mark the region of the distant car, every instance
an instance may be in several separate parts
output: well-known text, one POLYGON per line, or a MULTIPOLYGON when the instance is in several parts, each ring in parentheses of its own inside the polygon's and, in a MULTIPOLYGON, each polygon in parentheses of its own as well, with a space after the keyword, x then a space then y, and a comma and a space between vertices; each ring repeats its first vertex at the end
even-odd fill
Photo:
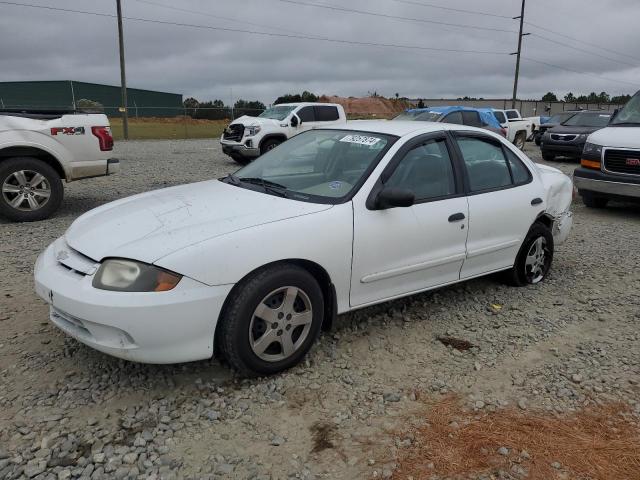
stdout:
POLYGON ((108 204, 82 215, 38 257, 35 268, 35 290, 50 306, 50 321, 67 334, 100 351, 132 361, 151 363, 177 363, 209 358, 215 353, 244 375, 274 374, 300 362, 324 328, 340 313, 504 270, 508 283, 520 286, 535 284, 547 278, 556 246, 566 239, 571 228, 572 182, 558 169, 537 164, 498 135, 474 127, 422 122, 355 121, 339 126, 302 132, 230 176, 140 194, 108 204))
POLYGON ((594 132, 607 126, 611 117, 611 113, 604 111, 589 111, 585 110, 575 114, 561 124, 546 131, 541 140, 541 150, 543 159, 547 161, 553 161, 558 156, 570 157, 576 159, 580 158, 588 136, 594 132))
POLYGON ((544 133, 548 130, 557 126, 561 124, 576 114, 580 112, 580 110, 573 111, 567 111, 555 114, 544 121, 540 125, 538 129, 534 134, 534 140, 536 145, 540 147, 541 140, 544 133))
POLYGON ((628 102, 624 107, 614 114, 608 126, 588 136, 581 158, 581 166, 574 171, 574 182, 586 206, 594 208, 604 208, 610 200, 634 201, 640 204, 640 90, 628 102))
POLYGON ((486 109, 491 111, 499 122, 502 128, 506 129, 506 138, 520 149, 523 150, 527 140, 533 131, 535 126, 531 120, 522 118, 519 111, 515 109, 503 110, 491 108, 493 109, 486 109))
POLYGON ((507 130, 501 126, 497 119, 492 113, 490 109, 482 109, 458 106, 447 106, 443 107, 432 107, 409 109, 403 112, 391 120, 398 121, 424 121, 445 123, 463 125, 486 129, 504 137, 507 135, 507 130))

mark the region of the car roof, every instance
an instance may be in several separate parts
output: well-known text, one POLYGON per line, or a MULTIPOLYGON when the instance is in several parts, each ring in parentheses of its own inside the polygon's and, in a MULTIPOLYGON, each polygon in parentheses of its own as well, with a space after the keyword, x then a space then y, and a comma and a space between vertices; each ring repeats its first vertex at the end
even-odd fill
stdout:
POLYGON ((471 131, 483 133, 489 136, 501 137, 488 130, 464 125, 452 124, 436 122, 393 120, 395 121, 379 120, 353 120, 343 124, 324 127, 322 129, 345 130, 357 131, 392 135, 402 137, 408 135, 412 135, 436 132, 448 130, 461 131, 471 131))
POLYGON ((316 105, 325 106, 339 106, 341 105, 336 103, 316 102, 292 102, 290 103, 281 103, 274 105, 271 106, 273 107, 286 106, 318 106, 316 105))
POLYGON ((474 107, 460 106, 434 106, 436 107, 431 107, 417 108, 407 109, 406 112, 415 112, 419 113, 424 112, 432 112, 444 114, 456 111, 479 111, 482 110, 474 107))

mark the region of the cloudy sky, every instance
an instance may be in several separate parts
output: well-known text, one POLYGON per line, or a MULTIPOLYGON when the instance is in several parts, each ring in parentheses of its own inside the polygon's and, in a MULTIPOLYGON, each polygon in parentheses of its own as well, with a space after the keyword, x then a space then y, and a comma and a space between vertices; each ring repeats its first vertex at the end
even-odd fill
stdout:
MULTIPOLYGON (((203 100, 220 98, 228 102, 233 90, 233 98, 258 99, 269 104, 282 93, 305 91, 346 96, 365 96, 370 90, 386 96, 395 95, 429 98, 472 96, 503 98, 511 95, 515 57, 507 54, 516 50, 518 22, 510 18, 519 15, 521 0, 123 0, 128 86, 175 92, 203 100), (400 48, 313 40, 298 37, 312 37, 351 42, 401 45, 419 48, 400 48), (343 11, 339 8, 371 12, 376 15, 343 11), (271 36, 247 32, 275 33, 271 36), (485 15, 457 11, 471 10, 485 15), (154 23, 142 19, 169 23, 154 23)), ((528 0, 525 31, 532 34, 524 38, 519 97, 538 98, 550 89, 560 95, 606 91, 611 94, 632 93, 640 88, 640 29, 636 28, 640 14, 640 3, 636 0, 528 0)), ((110 17, 23 7, 0 2, 0 81, 68 79, 117 85, 119 78, 116 20, 110 17)), ((115 0, 14 0, 19 3, 115 15, 115 0)))

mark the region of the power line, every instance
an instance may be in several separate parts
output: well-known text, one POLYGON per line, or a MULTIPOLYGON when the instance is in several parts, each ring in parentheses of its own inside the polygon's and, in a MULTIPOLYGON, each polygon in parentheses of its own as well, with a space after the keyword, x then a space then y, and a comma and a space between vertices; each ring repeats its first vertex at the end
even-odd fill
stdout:
POLYGON ((615 54, 621 56, 627 57, 635 60, 640 61, 640 58, 636 57, 623 53, 619 52, 615 50, 603 47, 597 44, 593 43, 563 34, 553 30, 534 24, 530 22, 524 22, 526 25, 545 31, 564 38, 593 47, 598 48, 604 51, 615 54))
MULTIPOLYGON (((138 17, 122 17, 127 20, 148 23, 193 28, 197 29, 221 31, 284 38, 290 38, 319 41, 360 46, 368 46, 439 52, 484 54, 489 55, 508 55, 508 52, 502 52, 475 50, 429 47, 414 45, 369 42, 325 37, 317 37, 304 35, 280 33, 264 32, 232 28, 176 22, 157 20, 138 17)), ((0 4, 57 11, 68 13, 85 14, 102 17, 113 18, 117 18, 117 16, 112 14, 71 9, 6 1, 1 0, 0 4)))
POLYGON ((622 80, 614 79, 587 72, 580 71, 557 65, 546 62, 536 59, 529 57, 522 56, 522 58, 528 61, 536 63, 558 69, 587 76, 589 76, 603 80, 608 80, 606 81, 621 83, 633 86, 637 88, 639 84, 622 80))
POLYGON ((490 27, 485 27, 466 24, 460 24, 408 17, 398 16, 363 10, 348 8, 334 5, 322 4, 292 0, 277 0, 281 2, 292 4, 345 12, 385 18, 399 20, 424 23, 448 26, 471 29, 511 33, 518 33, 517 31, 490 27))
POLYGON ((472 14, 476 15, 507 19, 511 20, 513 18, 510 16, 502 15, 485 12, 475 11, 463 9, 442 6, 428 3, 420 2, 409 0, 389 0, 395 2, 424 7, 444 10, 449 11, 472 14))

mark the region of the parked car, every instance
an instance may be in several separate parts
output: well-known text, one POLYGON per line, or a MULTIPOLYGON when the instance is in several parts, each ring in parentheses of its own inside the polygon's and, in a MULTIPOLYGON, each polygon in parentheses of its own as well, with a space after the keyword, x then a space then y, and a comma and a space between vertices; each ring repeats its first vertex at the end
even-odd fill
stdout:
POLYGON ((588 136, 598 130, 607 126, 611 117, 611 113, 604 111, 589 111, 585 110, 577 113, 561 124, 546 131, 542 137, 540 146, 543 159, 547 161, 554 161, 557 155, 579 159, 581 155, 588 136))
POLYGON ((445 107, 433 107, 409 109, 396 116, 391 120, 398 121, 420 121, 439 122, 453 124, 464 125, 481 128, 491 131, 505 137, 506 135, 506 129, 502 128, 493 114, 487 109, 480 109, 468 107, 454 106, 447 106, 445 107))
POLYGON ((570 179, 555 168, 537 165, 501 137, 481 129, 440 123, 372 121, 356 121, 340 126, 303 132, 226 178, 148 192, 102 206, 79 217, 68 230, 39 256, 34 271, 37 294, 50 304, 50 320, 63 331, 95 349, 128 360, 150 363, 174 363, 210 358, 215 352, 244 375, 272 374, 299 363, 324 327, 328 327, 337 314, 503 270, 512 285, 530 285, 544 280, 551 266, 555 246, 567 239, 572 222, 570 207, 573 189, 570 179))
POLYGON ((640 201, 640 90, 629 101, 622 109, 614 114, 608 126, 589 135, 582 154, 581 166, 574 171, 574 181, 579 193, 587 207, 604 208, 610 200, 640 201))
POLYGON ((582 110, 576 110, 574 111, 567 111, 556 114, 542 121, 540 125, 534 134, 534 140, 536 145, 540 146, 542 137, 545 132, 550 129, 558 126, 582 110))
POLYGON ((508 110, 490 109, 493 113, 500 124, 506 131, 506 138, 523 151, 528 138, 534 130, 534 125, 531 120, 522 118, 518 110, 512 109, 508 110))
POLYGON ((290 103, 288 104, 279 104, 267 109, 257 117, 243 116, 233 121, 224 131, 220 141, 224 153, 228 155, 241 165, 245 165, 256 158, 275 147, 289 138, 303 131, 315 128, 324 127, 346 123, 346 115, 342 106, 338 104, 320 103, 290 103))
POLYGON ((68 182, 86 178, 115 174, 119 169, 119 161, 112 157, 113 141, 107 116, 100 114, 83 114, 70 111, 22 111, 0 110, 0 216, 13 221, 36 221, 48 218, 58 209, 62 201, 64 190, 62 180, 68 182))

